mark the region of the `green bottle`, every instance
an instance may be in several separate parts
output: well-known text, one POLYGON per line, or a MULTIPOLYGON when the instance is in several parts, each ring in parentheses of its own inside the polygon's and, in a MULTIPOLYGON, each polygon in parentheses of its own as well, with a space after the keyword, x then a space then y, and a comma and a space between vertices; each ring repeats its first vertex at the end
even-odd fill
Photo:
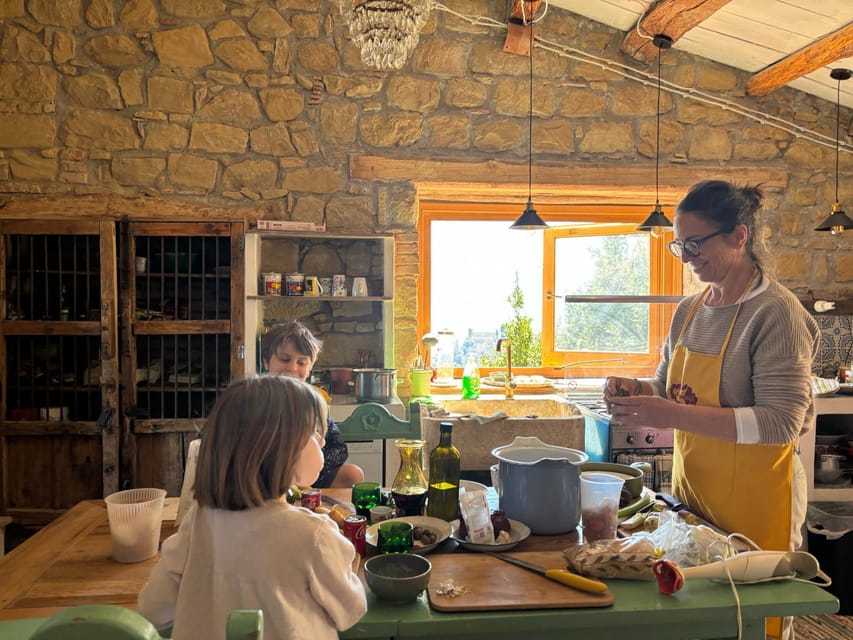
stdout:
POLYGON ((452 444, 451 437, 453 424, 449 422, 440 422, 440 442, 431 452, 429 458, 429 481, 427 508, 427 515, 449 521, 456 519, 458 515, 459 485, 460 475, 460 453, 452 444))
POLYGON ((463 392, 462 397, 465 399, 477 399, 480 394, 480 374, 473 355, 469 355, 468 360, 463 370, 462 383, 462 388, 463 392))

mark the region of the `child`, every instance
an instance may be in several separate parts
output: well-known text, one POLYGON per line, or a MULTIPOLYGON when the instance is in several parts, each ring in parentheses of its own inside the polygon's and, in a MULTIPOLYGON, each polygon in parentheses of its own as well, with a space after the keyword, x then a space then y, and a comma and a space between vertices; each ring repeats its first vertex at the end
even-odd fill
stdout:
POLYGON ((293 378, 266 375, 236 382, 223 392, 206 421, 198 459, 194 488, 197 504, 191 507, 177 532, 163 543, 161 557, 139 595, 138 611, 160 629, 173 624, 173 639, 180 640, 224 638, 228 613, 235 609, 263 609, 265 640, 338 639, 337 630, 345 630, 357 622, 366 611, 365 589, 353 568, 356 551, 330 518, 287 503, 284 497, 291 484, 312 485, 323 465, 322 445, 326 424, 326 403, 313 387, 293 378))
MULTIPOLYGON (((274 326, 262 337, 262 358, 264 367, 271 375, 284 375, 307 381, 323 344, 300 321, 288 321, 274 326)), ((328 417, 328 424, 324 449, 325 462, 322 472, 313 486, 319 488, 333 487, 350 488, 354 484, 364 480, 364 472, 359 466, 344 463, 348 456, 348 449, 340 434, 339 429, 332 419, 328 417)))

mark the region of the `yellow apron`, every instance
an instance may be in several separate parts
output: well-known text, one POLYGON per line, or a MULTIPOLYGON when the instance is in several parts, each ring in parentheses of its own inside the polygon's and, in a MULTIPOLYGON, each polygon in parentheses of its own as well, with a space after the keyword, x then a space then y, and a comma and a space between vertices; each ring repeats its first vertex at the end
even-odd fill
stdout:
MULTIPOLYGON (((794 448, 792 444, 782 445, 739 444, 676 429, 672 474, 673 494, 693 511, 728 532, 739 532, 749 537, 765 550, 788 550, 791 530, 791 504, 794 448), (775 505, 776 511, 770 518, 761 505, 775 505)), ((682 328, 669 364, 667 380, 667 396, 678 403, 720 407, 719 392, 723 359, 744 298, 751 289, 752 279, 739 302, 733 319, 719 353, 714 355, 691 352, 681 342, 687 327, 708 293, 708 288, 695 302, 682 328)), ((774 637, 781 636, 781 617, 767 620, 767 635, 774 637)))

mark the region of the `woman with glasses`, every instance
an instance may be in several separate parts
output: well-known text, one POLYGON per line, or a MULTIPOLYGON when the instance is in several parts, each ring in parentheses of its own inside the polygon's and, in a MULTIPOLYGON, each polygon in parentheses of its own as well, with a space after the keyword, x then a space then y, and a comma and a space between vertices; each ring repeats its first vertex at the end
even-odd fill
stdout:
MULTIPOLYGON (((694 512, 727 531, 743 533, 765 550, 791 550, 800 547, 807 500, 805 471, 797 453, 799 439, 816 422, 809 375, 819 336, 818 326, 793 294, 769 276, 757 253, 756 215, 763 201, 758 187, 738 187, 724 181, 707 181, 694 185, 678 206, 674 220, 675 240, 668 245, 672 253, 691 269, 696 278, 707 285, 701 293, 684 298, 675 312, 654 379, 641 380, 617 377, 606 378, 604 394, 613 418, 628 426, 650 425, 675 429, 672 482, 674 494, 694 512)), ((778 618, 768 623, 768 635, 779 638, 781 629, 778 618)))

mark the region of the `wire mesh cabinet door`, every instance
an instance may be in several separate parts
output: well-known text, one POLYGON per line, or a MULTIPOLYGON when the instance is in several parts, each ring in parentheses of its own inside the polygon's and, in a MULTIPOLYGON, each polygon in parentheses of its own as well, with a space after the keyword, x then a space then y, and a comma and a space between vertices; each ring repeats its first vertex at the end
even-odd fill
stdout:
POLYGON ((119 487, 118 356, 117 251, 114 221, 94 218, 86 220, 0 220, 0 437, 0 512, 24 524, 45 524, 82 499, 101 498, 119 487))
POLYGON ((242 369, 238 347, 242 342, 242 323, 243 278, 231 276, 242 273, 242 222, 134 222, 122 223, 121 332, 124 429, 127 436, 122 456, 123 474, 127 486, 153 486, 166 488, 170 495, 179 495, 188 443, 196 438, 218 395, 242 369))

